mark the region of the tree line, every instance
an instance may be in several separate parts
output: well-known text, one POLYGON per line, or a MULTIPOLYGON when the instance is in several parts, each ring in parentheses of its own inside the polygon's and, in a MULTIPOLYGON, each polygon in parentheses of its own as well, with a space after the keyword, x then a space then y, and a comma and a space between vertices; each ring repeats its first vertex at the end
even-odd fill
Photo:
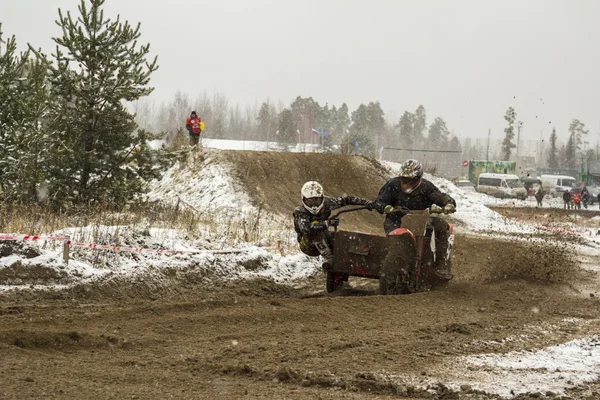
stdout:
POLYGON ((206 136, 215 138, 276 141, 285 151, 298 143, 321 143, 324 151, 375 156, 379 147, 444 148, 461 148, 458 139, 452 136, 444 120, 438 116, 428 127, 425 106, 419 106, 414 113, 406 111, 397 122, 387 121, 379 101, 361 104, 351 112, 345 103, 339 106, 322 105, 312 98, 298 97, 287 105, 265 101, 258 106, 232 107, 224 96, 201 96, 193 103, 186 94, 179 92, 172 101, 156 107, 145 98, 154 90, 149 84, 151 75, 158 67, 157 57, 150 57, 150 44, 141 44, 140 25, 106 17, 103 8, 104 0, 81 0, 76 15, 59 9, 57 22, 61 35, 52 38, 56 46, 54 53, 46 54, 29 44, 27 51, 18 53, 15 35, 4 39, 0 23, 0 171, 3 200, 22 202, 44 202, 60 208, 76 205, 111 204, 121 206, 144 192, 148 181, 160 177, 161 170, 173 157, 167 150, 154 151, 147 145, 150 139, 183 135, 184 120, 194 108, 207 124, 206 136))
POLYGON ((209 138, 278 142, 285 150, 299 143, 322 144, 325 151, 346 154, 361 154, 373 156, 380 147, 427 149, 448 149, 461 150, 458 138, 452 134, 443 118, 437 117, 428 125, 425 107, 421 104, 413 114, 407 110, 397 122, 390 121, 378 101, 361 104, 352 112, 346 103, 330 106, 327 102, 323 105, 311 97, 296 97, 288 106, 280 101, 276 104, 269 100, 242 108, 238 105, 232 106, 223 95, 217 94, 210 96, 204 93, 192 101, 187 93, 177 92, 172 101, 157 105, 145 99, 132 105, 138 124, 151 131, 164 133, 167 139, 184 134, 183 122, 191 110, 196 110, 207 126, 203 136, 209 138))
MULTIPOLYGON (((586 149, 582 144, 587 143, 585 139, 589 132, 585 127, 584 123, 577 119, 573 119, 568 128, 569 135, 566 143, 559 147, 557 144, 557 139, 556 128, 553 128, 549 138, 549 148, 546 156, 546 160, 541 159, 537 161, 540 165, 544 164, 551 168, 560 168, 573 170, 578 168, 584 160, 587 161, 598 160, 600 157, 598 150, 586 149)), ((509 160, 512 154, 512 150, 518 146, 514 143, 515 131, 515 125, 519 130, 522 126, 523 122, 517 120, 517 115, 514 107, 509 107, 504 117, 508 126, 504 129, 505 135, 502 144, 502 160, 509 160)))

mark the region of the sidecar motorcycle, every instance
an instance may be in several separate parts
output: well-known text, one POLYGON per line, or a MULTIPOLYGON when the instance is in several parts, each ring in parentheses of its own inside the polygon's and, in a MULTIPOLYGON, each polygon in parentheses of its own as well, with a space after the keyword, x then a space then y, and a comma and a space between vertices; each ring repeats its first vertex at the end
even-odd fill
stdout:
POLYGON ((381 295, 396 294, 406 294, 430 290, 451 280, 453 276, 450 272, 450 255, 454 238, 453 225, 449 223, 450 229, 448 251, 445 258, 448 272, 442 273, 434 271, 435 251, 434 230, 428 222, 430 218, 441 218, 443 209, 434 205, 428 210, 409 210, 396 208, 391 212, 401 212, 405 214, 402 218, 402 226, 391 232, 386 236, 338 230, 341 214, 365 209, 365 207, 343 210, 330 217, 328 222, 330 229, 334 230, 334 246, 332 262, 327 271, 326 290, 330 293, 340 289, 350 276, 379 279, 379 289, 381 295))

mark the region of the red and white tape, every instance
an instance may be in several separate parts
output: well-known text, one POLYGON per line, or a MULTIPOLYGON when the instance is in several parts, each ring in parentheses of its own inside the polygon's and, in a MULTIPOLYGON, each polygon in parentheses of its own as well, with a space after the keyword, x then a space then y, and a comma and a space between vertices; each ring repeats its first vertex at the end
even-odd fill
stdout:
MULTIPOLYGON (((178 250, 152 249, 137 247, 130 247, 110 245, 104 245, 91 243, 77 242, 71 241, 69 237, 38 235, 6 234, 0 234, 0 241, 5 240, 16 241, 14 240, 27 241, 44 241, 48 240, 55 241, 61 241, 72 246, 77 247, 115 251, 120 251, 142 253, 169 254, 181 254, 185 253, 208 254, 223 254, 244 253, 250 251, 247 249, 211 250, 197 250, 193 249, 189 250, 178 250)), ((279 243, 277 246, 261 247, 261 248, 266 250, 273 249, 280 249, 279 243)))
POLYGON ((58 241, 69 241, 69 237, 39 235, 5 234, 0 234, 0 240, 11 240, 34 241, 43 241, 47 240, 58 241))

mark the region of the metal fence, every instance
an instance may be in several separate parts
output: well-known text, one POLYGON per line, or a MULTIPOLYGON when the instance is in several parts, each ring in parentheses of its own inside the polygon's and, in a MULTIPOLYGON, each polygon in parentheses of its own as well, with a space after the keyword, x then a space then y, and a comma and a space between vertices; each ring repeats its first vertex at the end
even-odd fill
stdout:
POLYGON ((381 159, 387 161, 398 162, 400 163, 408 159, 417 159, 422 163, 426 171, 430 172, 435 171, 436 175, 449 179, 453 179, 458 178, 464 175, 461 159, 462 152, 453 150, 427 150, 411 149, 393 148, 383 147, 381 154, 381 159))

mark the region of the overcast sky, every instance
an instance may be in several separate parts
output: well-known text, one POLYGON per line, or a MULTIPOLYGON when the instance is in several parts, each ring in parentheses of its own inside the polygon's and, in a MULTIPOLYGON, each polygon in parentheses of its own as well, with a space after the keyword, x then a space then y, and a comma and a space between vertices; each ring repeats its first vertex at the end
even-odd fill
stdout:
MULTIPOLYGON (((524 122, 523 138, 539 139, 542 130, 546 139, 554 125, 561 137, 565 137, 570 120, 577 117, 591 130, 590 143, 600 139, 600 0, 497 0, 408 1, 392 0, 106 0, 105 15, 122 17, 132 23, 141 22, 142 41, 151 43, 152 54, 158 55, 160 68, 153 74, 151 84, 156 88, 151 98, 157 102, 170 101, 178 89, 194 98, 201 92, 218 92, 226 96, 230 103, 244 105, 270 99, 288 104, 297 96, 312 97, 321 104, 340 105, 345 101, 352 111, 361 103, 379 100, 388 118, 396 122, 405 110, 414 111, 420 103, 426 107, 429 124, 440 115, 460 137, 486 137, 489 127, 495 137, 503 136, 505 110, 511 105, 516 108, 518 119, 524 122)), ((21 49, 29 43, 48 52, 55 49, 51 38, 61 34, 55 23, 58 8, 76 13, 79 0, 0 0, 0 21, 5 35, 15 34, 21 49)))

